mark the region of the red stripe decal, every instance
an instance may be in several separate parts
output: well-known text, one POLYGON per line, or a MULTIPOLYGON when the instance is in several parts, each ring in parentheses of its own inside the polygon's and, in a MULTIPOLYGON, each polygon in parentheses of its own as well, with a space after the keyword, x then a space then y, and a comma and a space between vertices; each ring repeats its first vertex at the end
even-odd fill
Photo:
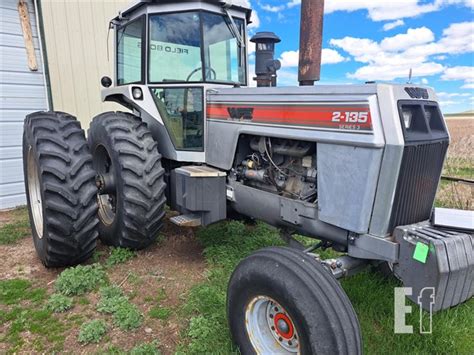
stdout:
POLYGON ((357 130, 372 131, 372 124, 370 110, 368 105, 348 106, 336 106, 306 105, 302 106, 292 105, 266 105, 218 104, 207 104, 207 119, 213 119, 263 123, 270 123, 288 125, 299 125, 350 130, 357 130))

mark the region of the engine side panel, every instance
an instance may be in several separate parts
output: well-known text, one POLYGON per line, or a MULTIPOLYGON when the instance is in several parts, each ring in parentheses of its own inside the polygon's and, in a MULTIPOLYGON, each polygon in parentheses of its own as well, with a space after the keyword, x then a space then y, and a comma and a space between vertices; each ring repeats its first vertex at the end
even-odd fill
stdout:
POLYGON ((318 143, 317 148, 318 206, 320 220, 357 233, 367 233, 369 226, 381 164, 383 149, 377 149, 330 144, 318 143))

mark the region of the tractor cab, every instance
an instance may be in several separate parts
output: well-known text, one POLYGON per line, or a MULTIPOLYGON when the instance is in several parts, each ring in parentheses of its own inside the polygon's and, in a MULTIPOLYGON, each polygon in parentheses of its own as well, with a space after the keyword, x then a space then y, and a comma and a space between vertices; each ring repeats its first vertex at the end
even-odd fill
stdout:
POLYGON ((138 112, 149 125, 155 127, 153 130, 165 157, 181 161, 203 161, 205 141, 205 90, 210 87, 247 85, 247 68, 246 27, 250 19, 251 10, 224 0, 173 1, 158 0, 154 1, 140 1, 121 12, 111 23, 115 29, 115 86, 104 89, 103 100, 116 101, 138 112), (156 121, 162 124, 156 126, 156 121))

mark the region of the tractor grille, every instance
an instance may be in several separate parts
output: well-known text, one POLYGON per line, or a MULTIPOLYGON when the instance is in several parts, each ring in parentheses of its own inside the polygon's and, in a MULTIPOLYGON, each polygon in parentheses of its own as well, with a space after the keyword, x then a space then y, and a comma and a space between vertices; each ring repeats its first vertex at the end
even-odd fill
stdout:
POLYGON ((396 227, 426 220, 430 218, 433 204, 444 161, 448 146, 448 141, 447 139, 440 142, 424 144, 413 144, 405 146, 393 207, 390 225, 390 233, 396 227))

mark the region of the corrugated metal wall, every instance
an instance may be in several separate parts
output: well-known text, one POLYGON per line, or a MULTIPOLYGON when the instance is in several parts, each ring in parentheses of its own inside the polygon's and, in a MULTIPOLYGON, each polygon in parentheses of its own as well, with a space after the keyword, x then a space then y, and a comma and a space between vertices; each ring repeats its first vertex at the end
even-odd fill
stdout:
POLYGON ((47 109, 47 102, 44 81, 43 67, 41 59, 33 0, 28 0, 29 15, 32 28, 35 52, 39 70, 35 72, 29 71, 25 46, 17 8, 18 0, 0 0, 0 7, 0 209, 14 207, 25 203, 22 163, 22 134, 24 118, 28 113, 47 109))
POLYGON ((130 0, 103 0, 99 1, 83 0, 40 0, 41 6, 44 30, 44 34, 50 78, 52 97, 54 110, 63 111, 70 113, 78 117, 81 121, 83 128, 87 128, 92 117, 104 111, 113 110, 125 110, 122 106, 111 103, 103 104, 100 99, 100 78, 104 75, 108 75, 113 79, 113 31, 110 32, 109 47, 111 61, 107 61, 107 33, 109 20, 116 16, 120 10, 126 7, 130 0))

